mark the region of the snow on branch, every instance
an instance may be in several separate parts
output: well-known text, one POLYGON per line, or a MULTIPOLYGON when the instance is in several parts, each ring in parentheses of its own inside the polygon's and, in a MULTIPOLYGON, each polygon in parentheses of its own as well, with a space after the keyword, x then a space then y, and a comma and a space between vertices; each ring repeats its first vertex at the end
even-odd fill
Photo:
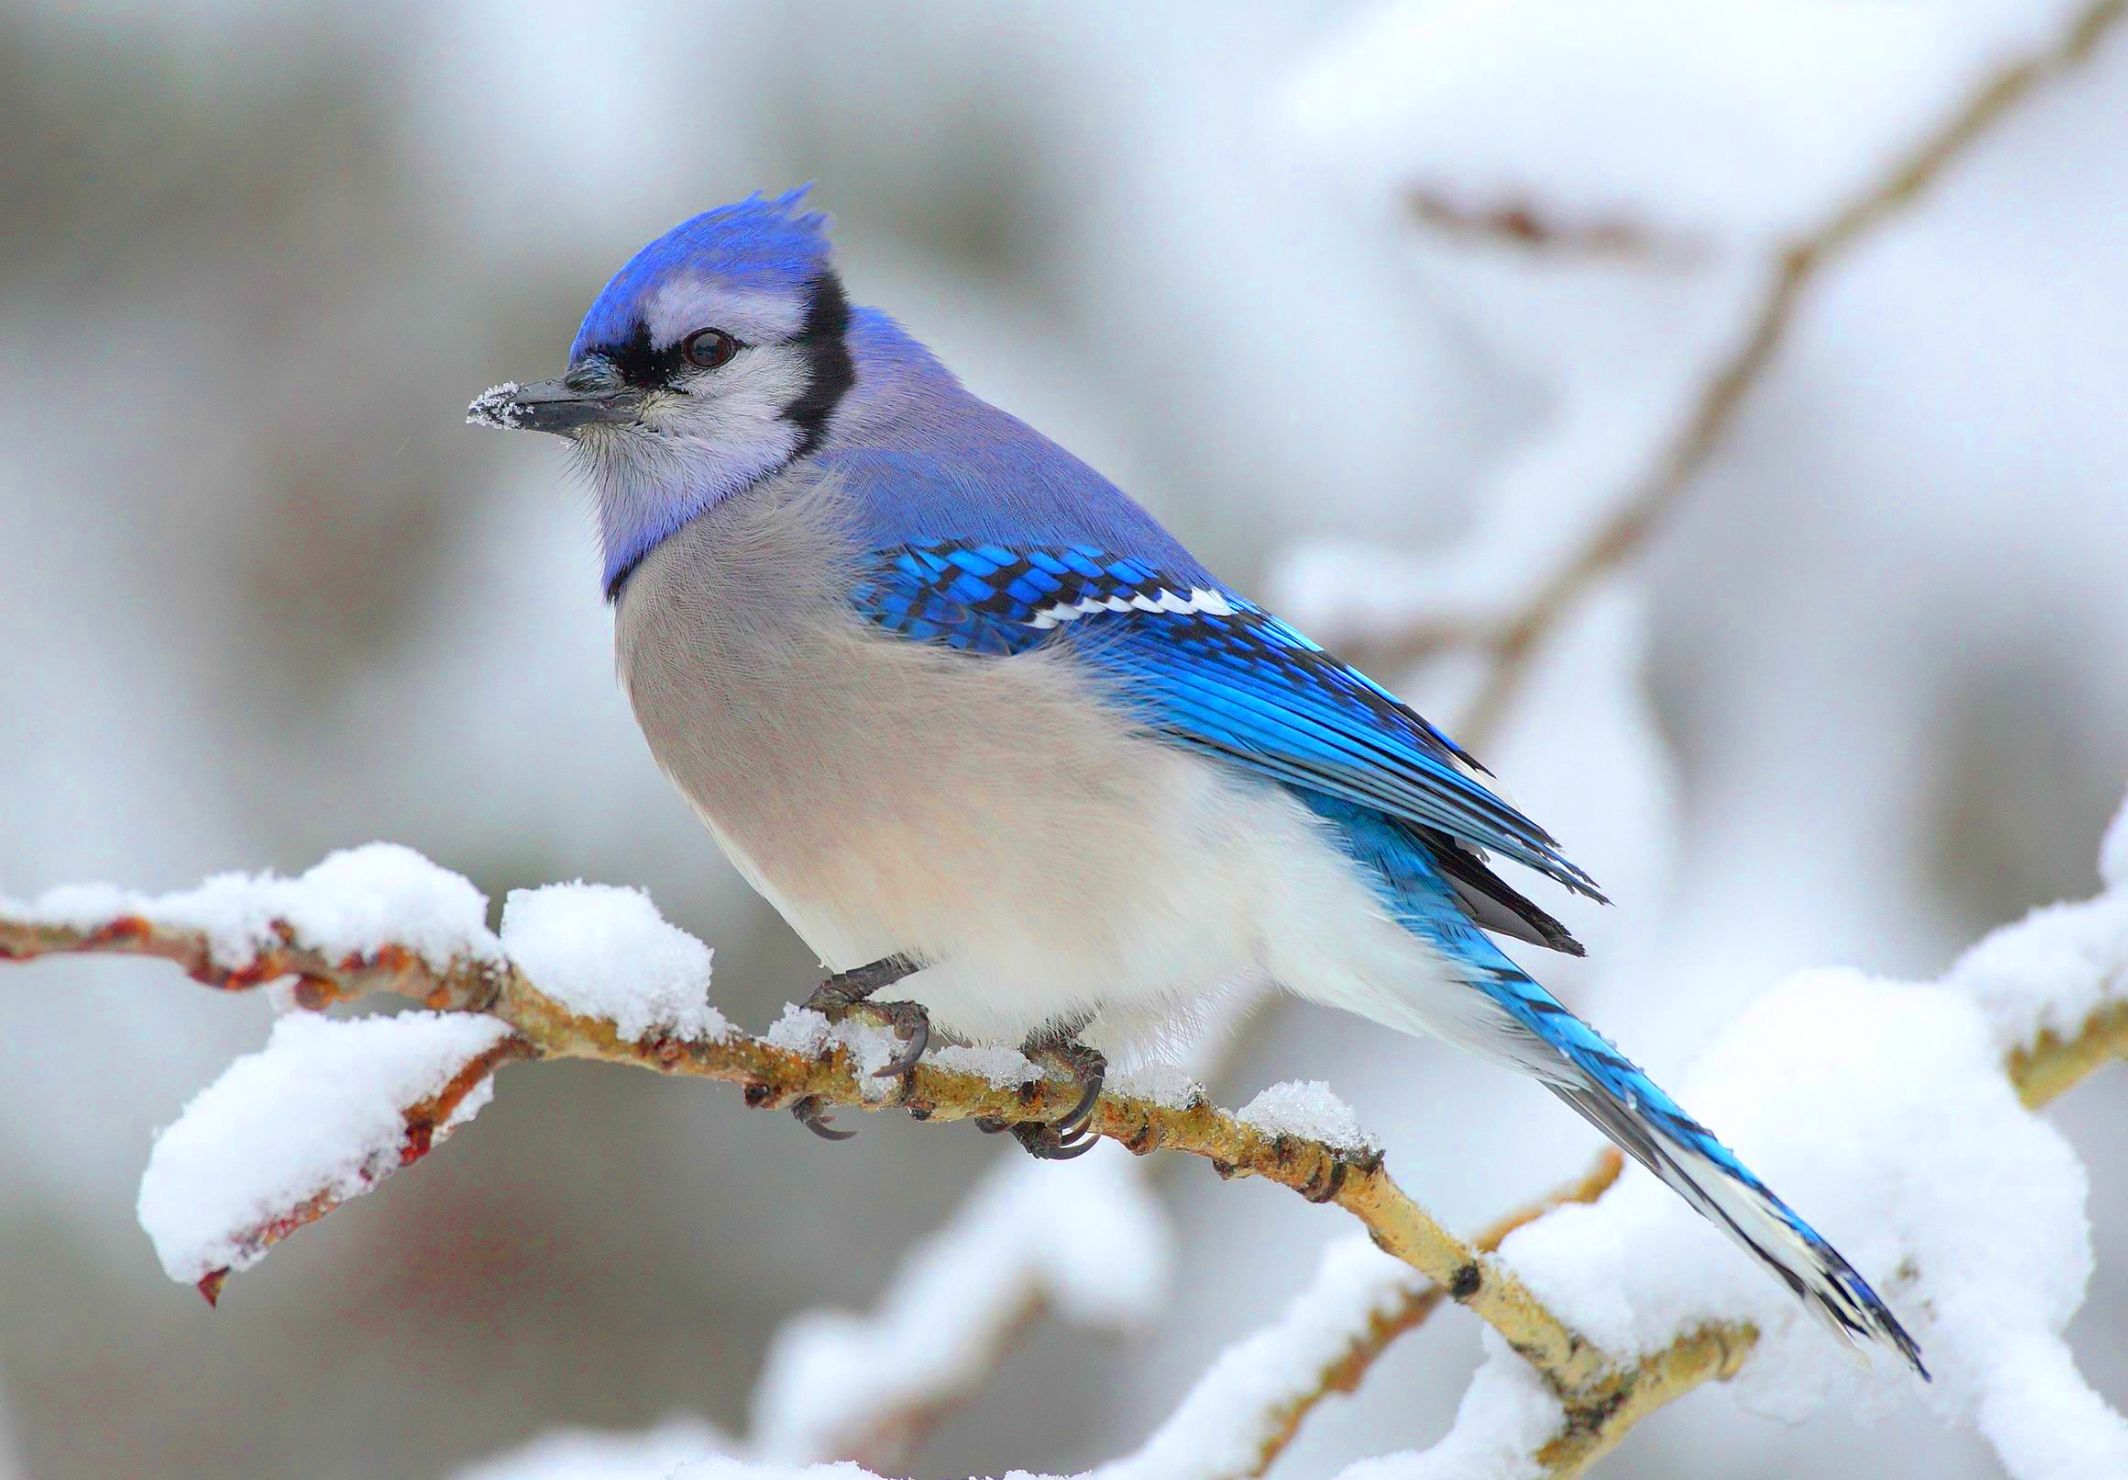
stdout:
MULTIPOLYGON (((1888 983, 1847 970, 1804 972, 1760 998, 1698 1062, 1682 1089, 1745 1155, 1832 1233, 1898 1308, 1915 1312, 1937 1379, 1925 1396, 1942 1418, 1973 1423, 2019 1480, 2128 1472, 2128 1424, 2083 1381, 2060 1334, 2080 1303, 2091 1265, 2084 1170, 2066 1141, 2030 1112, 2128 1047, 2128 879, 2094 900, 2044 909, 1987 937, 1935 984, 1888 983)), ((1630 1177, 1589 1206, 1566 1206, 1508 1237, 1501 1250, 1550 1309, 1621 1361, 1592 1395, 1560 1402, 1552 1423, 1492 1474, 1581 1475, 1643 1417, 1713 1378, 1734 1378, 1739 1402, 1794 1420, 1837 1395, 1865 1391, 1884 1401, 1899 1377, 1877 1368, 1862 1376, 1776 1292, 1729 1266, 1723 1250, 1647 1177, 1630 1177)), ((1495 1446, 1488 1425, 1524 1433, 1528 1405, 1470 1402, 1438 1453, 1357 1467, 1347 1480, 1465 1474, 1442 1457, 1495 1446)), ((1494 1342, 1472 1394, 1511 1388, 1524 1364, 1494 1342)))
POLYGON ((424 1156, 492 1098, 492 1073, 501 1063, 530 1051, 505 1023, 482 1014, 409 1012, 347 1022, 301 1012, 279 1019, 264 1051, 240 1057, 157 1137, 141 1184, 137 1215, 171 1278, 196 1285, 213 1304, 229 1274, 255 1264, 277 1241, 424 1156))
MULTIPOLYGON (((1817 1210, 1849 1203, 1857 1230, 1889 1222, 1903 1249, 1874 1259, 1900 1303, 1931 1312, 1926 1338, 1940 1377, 1929 1398, 1943 1415, 1973 1421, 2020 1478, 2128 1472, 2128 1425, 2085 1384, 2060 1337, 2089 1274, 2081 1168, 2062 1140, 2028 1114, 2128 1048, 2128 804, 2109 832, 2101 869, 2110 891, 2093 901, 2044 909, 1983 939, 1934 987, 1877 982, 1850 972, 1806 973, 1768 994, 1697 1067, 1693 1100, 1722 1109, 1717 1121, 1766 1166, 1817 1210), (1837 1018, 1848 1043, 1842 1055, 1817 1050, 1820 1025, 1837 1018), (1813 1188, 1807 1167, 1830 1159, 1835 1186, 1813 1188), (1872 1137, 1863 1157, 1852 1154, 1858 1133, 1872 1137)), ((1621 1160, 1608 1149, 1585 1179, 1481 1232, 1472 1247, 1507 1251, 1551 1305, 1623 1362, 1584 1397, 1561 1397, 1495 1337, 1449 1435, 1427 1453, 1372 1460, 1349 1468, 1340 1480, 1415 1480, 1581 1475, 1643 1418, 1709 1380, 1736 1378, 1743 1402, 1794 1419, 1856 1380, 1840 1352, 1649 1179, 1637 1175, 1616 1192, 1621 1160), (1689 1250, 1686 1259, 1649 1259, 1650 1248, 1689 1250)), ((1142 1450, 1093 1473, 1100 1480, 1241 1480, 1266 1473, 1317 1403, 1356 1388, 1375 1359, 1440 1305, 1442 1289, 1357 1241, 1330 1249, 1317 1276, 1277 1322, 1228 1349, 1142 1450)), ((1904 1378, 1877 1371, 1870 1382, 1880 1390, 1904 1378)))
MULTIPOLYGON (((1448 1293, 1441 1285, 1418 1278, 1409 1266, 1388 1256, 1362 1237, 1331 1245, 1314 1280, 1290 1302, 1280 1320, 1225 1350, 1174 1413, 1137 1453, 1097 1471, 1101 1480, 1239 1480, 1265 1473, 1296 1435, 1307 1415, 1328 1396, 1355 1391, 1372 1364, 1398 1337, 1422 1324, 1448 1293)), ((1492 1253, 1509 1234, 1557 1206, 1595 1200, 1616 1181, 1624 1165, 1617 1151, 1606 1149, 1588 1174, 1545 1200, 1494 1222, 1471 1241, 1475 1250, 1492 1253)))

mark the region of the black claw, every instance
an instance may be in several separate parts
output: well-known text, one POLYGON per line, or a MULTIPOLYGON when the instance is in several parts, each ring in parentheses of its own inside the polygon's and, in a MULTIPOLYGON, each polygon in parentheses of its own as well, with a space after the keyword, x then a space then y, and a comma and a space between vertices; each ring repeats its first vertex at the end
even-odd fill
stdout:
POLYGON ((909 1045, 889 1064, 872 1072, 876 1078, 903 1078, 915 1068, 929 1044, 930 1026, 927 1012, 915 1002, 874 1003, 867 999, 918 970, 917 963, 900 954, 830 976, 817 986, 802 1005, 838 1022, 860 1009, 892 1028, 909 1045))
POLYGON ((907 1045, 893 1061, 872 1073, 876 1078, 896 1078, 912 1073, 926 1051, 931 1031, 927 1012, 918 1004, 910 1001, 875 1005, 907 1045))
POLYGON ((829 1141, 842 1141, 855 1137, 856 1131, 835 1129, 823 1115, 823 1101, 817 1096, 805 1096, 794 1103, 790 1108, 794 1117, 816 1135, 829 1141))
POLYGON ((1032 1121, 1010 1127, 1013 1135, 1030 1155, 1042 1160, 1069 1160, 1085 1154, 1093 1148, 1099 1138, 1090 1136, 1067 1142, 1052 1126, 1032 1121))
POLYGON ((1069 1111, 1052 1123, 1053 1128, 1063 1134, 1083 1127, 1090 1122, 1104 1084, 1107 1060, 1099 1051, 1077 1042, 1029 1044, 1025 1051, 1033 1058, 1058 1066, 1082 1089, 1081 1096, 1069 1111))
POLYGON ((1084 1088, 1081 1098, 1063 1118, 1053 1123, 1059 1133, 1083 1130, 1089 1123, 1103 1088, 1103 1078, 1098 1074, 1084 1088))

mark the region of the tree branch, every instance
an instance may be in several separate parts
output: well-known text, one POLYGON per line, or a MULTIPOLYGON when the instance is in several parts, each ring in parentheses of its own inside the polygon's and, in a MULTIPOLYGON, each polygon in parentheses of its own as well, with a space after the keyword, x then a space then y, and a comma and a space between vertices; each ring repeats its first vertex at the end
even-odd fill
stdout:
MULTIPOLYGON (((1265 1415, 1266 1432, 1254 1466, 1235 1474, 1234 1480, 1246 1480, 1266 1473, 1296 1436, 1303 1420, 1318 1404, 1334 1394, 1354 1393, 1373 1363, 1400 1336, 1424 1323, 1448 1292, 1436 1282, 1408 1292, 1396 1306, 1372 1314, 1363 1329, 1355 1331, 1343 1351, 1319 1370, 1314 1386, 1272 1407, 1265 1415)), ((1615 1148, 1605 1148, 1585 1175, 1541 1200, 1502 1217, 1479 1232, 1470 1243, 1479 1252, 1493 1254, 1509 1234, 1560 1206, 1595 1201, 1615 1183, 1623 1169, 1623 1157, 1615 1148)))
MULTIPOLYGON (((1512 1271, 1488 1257, 1508 1233, 1552 1206, 1598 1198, 1619 1175, 1617 1154, 1609 1152, 1585 1180, 1463 1242, 1444 1229, 1390 1179, 1376 1151, 1262 1129, 1194 1097, 1185 1104, 1113 1092, 1099 1102, 1091 1129, 1141 1154, 1166 1148, 1208 1159, 1223 1176, 1262 1176, 1320 1202, 1335 1202, 1361 1221, 1375 1244, 1431 1282, 1369 1312, 1307 1384, 1258 1410, 1254 1462, 1232 1475, 1258 1475, 1284 1450, 1307 1413, 1330 1392, 1352 1390, 1395 1337, 1423 1321, 1446 1295, 1472 1308, 1542 1375, 1560 1401, 1563 1421, 1537 1457, 1551 1476, 1576 1476, 1614 1447, 1635 1422, 1707 1380, 1736 1372, 1758 1339, 1747 1324, 1718 1324, 1683 1334, 1666 1348, 1629 1366, 1615 1364, 1542 1305, 1512 1271)), ((927 1062, 894 1092, 864 1073, 859 1040, 841 1036, 805 1051, 721 1025, 695 1038, 656 1031, 625 1040, 610 1019, 574 1011, 494 952, 435 961, 400 943, 336 957, 281 920, 231 960, 204 933, 134 913, 63 925, 0 905, 0 958, 24 961, 53 954, 129 954, 167 959, 216 989, 244 990, 296 973, 312 1001, 331 1001, 386 987, 436 1006, 490 1014, 516 1031, 408 1119, 409 1146, 425 1148, 424 1130, 448 1116, 451 1101, 500 1062, 514 1057, 585 1058, 737 1083, 749 1105, 774 1109, 809 1094, 852 1109, 903 1107, 920 1119, 941 1121, 985 1116, 1008 1122, 1052 1119, 1076 1100, 1077 1086, 1048 1078, 1008 1086, 956 1067, 927 1062)), ((2113 1056, 2128 1055, 2128 1003, 2110 995, 2073 1034, 2039 1030, 2007 1053, 2005 1069, 2027 1106, 2042 1105, 2113 1056)), ((300 1210, 277 1237, 329 1210, 329 1204, 300 1210)))
MULTIPOLYGON (((276 943, 234 962, 218 959, 206 935, 129 914, 81 928, 0 915, 0 958, 27 960, 51 954, 132 954, 173 960, 195 979, 222 990, 244 990, 293 974, 309 1003, 345 999, 379 988, 418 998, 433 1007, 485 1011, 515 1027, 532 1057, 592 1059, 738 1084, 749 1106, 773 1110, 813 1095, 832 1105, 869 1110, 900 1106, 920 1120, 947 1121, 986 1117, 1010 1123, 1054 1120, 1075 1103, 1079 1090, 1062 1079, 1038 1079, 1015 1088, 926 1061, 887 1099, 840 1041, 815 1057, 736 1030, 702 1040, 657 1033, 627 1041, 608 1019, 574 1013, 511 966, 462 957, 438 964, 401 944, 335 959, 303 940, 284 920, 271 927, 276 943)), ((1375 1152, 1256 1128, 1200 1099, 1180 1106, 1108 1092, 1099 1101, 1089 1129, 1142 1155, 1163 1148, 1207 1159, 1223 1177, 1257 1176, 1342 1208, 1360 1220, 1379 1247, 1452 1292, 1567 1394, 1592 1391, 1607 1371, 1602 1355, 1552 1316, 1513 1274, 1449 1232, 1396 1184, 1375 1152)))

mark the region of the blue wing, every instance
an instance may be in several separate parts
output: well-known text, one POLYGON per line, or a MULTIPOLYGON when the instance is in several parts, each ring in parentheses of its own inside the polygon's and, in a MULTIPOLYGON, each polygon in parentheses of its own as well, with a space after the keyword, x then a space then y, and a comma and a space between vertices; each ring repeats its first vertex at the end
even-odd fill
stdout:
POLYGON ((1016 546, 916 540, 878 552, 851 593, 856 609, 891 632, 977 654, 1007 656, 1047 644, 1068 643, 1087 663, 1120 679, 1116 692, 1148 725, 1174 740, 1311 796, 1360 806, 1524 864, 1579 892, 1602 899, 1589 877, 1560 854, 1555 840, 1464 770, 1477 764, 1416 712, 1283 622, 1229 591, 1168 576, 1147 564, 1088 545, 1016 546))

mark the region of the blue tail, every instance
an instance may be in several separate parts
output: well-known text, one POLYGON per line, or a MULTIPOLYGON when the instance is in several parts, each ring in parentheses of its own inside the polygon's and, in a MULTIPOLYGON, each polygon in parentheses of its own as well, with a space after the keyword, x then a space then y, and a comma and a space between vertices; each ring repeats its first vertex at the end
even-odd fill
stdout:
POLYGON ((1504 896, 1517 920, 1534 909, 1494 879, 1476 901, 1456 876, 1443 872, 1441 853, 1401 825, 1347 803, 1303 796, 1307 806, 1336 825, 1344 848, 1370 875, 1381 898, 1402 925, 1437 951, 1462 983, 1385 999, 1375 995, 1336 1003, 1406 1032, 1428 1032, 1536 1077, 1763 1264, 1844 1340, 1871 1339, 1894 1349, 1924 1380, 1928 1375, 1914 1341, 1854 1268, 1711 1134, 1633 1064, 1504 955, 1486 932, 1510 929, 1513 920, 1480 907, 1504 896))
POLYGON ((1839 1252, 1743 1165, 1733 1153, 1611 1045, 1528 976, 1501 958, 1474 983, 1550 1054, 1515 1057, 1577 1111, 1696 1208, 1774 1274, 1842 1338, 1878 1340, 1898 1353, 1923 1379, 1929 1378, 1916 1344, 1876 1294, 1839 1252))

